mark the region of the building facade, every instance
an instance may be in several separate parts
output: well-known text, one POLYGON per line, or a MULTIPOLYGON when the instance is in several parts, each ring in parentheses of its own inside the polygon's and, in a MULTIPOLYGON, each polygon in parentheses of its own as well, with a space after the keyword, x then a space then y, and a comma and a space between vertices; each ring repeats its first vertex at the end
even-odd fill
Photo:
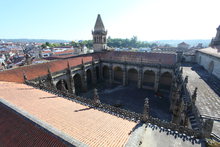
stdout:
POLYGON ((197 51, 196 54, 196 62, 200 65, 204 67, 209 73, 214 75, 215 76, 219 79, 220 79, 220 26, 217 28, 217 32, 215 37, 211 42, 211 46, 208 48, 202 49, 197 51))

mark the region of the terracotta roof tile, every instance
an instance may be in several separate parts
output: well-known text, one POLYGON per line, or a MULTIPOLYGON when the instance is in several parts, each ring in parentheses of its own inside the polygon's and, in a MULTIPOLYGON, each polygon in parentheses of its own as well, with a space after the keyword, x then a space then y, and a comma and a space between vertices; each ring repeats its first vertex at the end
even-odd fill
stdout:
POLYGON ((54 52, 53 55, 66 54, 74 53, 76 51, 72 50, 64 50, 66 51, 54 52))
POLYGON ((136 123, 102 112, 97 110, 65 99, 49 93, 31 87, 24 84, 19 84, 8 82, 0 82, 0 95, 3 99, 27 112, 32 115, 36 118, 51 125, 53 127, 74 138, 79 141, 88 145, 89 146, 109 146, 107 147, 113 146, 117 147, 120 146, 124 146, 129 138, 129 134, 136 125, 136 123))
POLYGON ((58 138, 53 135, 49 132, 47 132, 43 129, 38 126, 37 126, 29 120, 26 119, 15 112, 6 106, 1 103, 0 104, 0 129, 1 131, 0 136, 0 140, 1 146, 36 146, 34 145, 41 146, 56 146, 63 147, 67 146, 58 138))
POLYGON ((40 76, 43 76, 48 74, 48 67, 50 68, 51 72, 54 72, 63 70, 67 68, 67 61, 69 61, 71 67, 72 66, 76 66, 81 64, 83 58, 84 63, 91 61, 92 61, 92 56, 87 56, 83 57, 79 57, 62 60, 58 60, 45 63, 32 65, 28 66, 25 66, 13 69, 7 70, 0 72, 0 81, 16 82, 20 83, 24 82, 23 75, 23 71, 26 73, 28 80, 36 78, 40 76))

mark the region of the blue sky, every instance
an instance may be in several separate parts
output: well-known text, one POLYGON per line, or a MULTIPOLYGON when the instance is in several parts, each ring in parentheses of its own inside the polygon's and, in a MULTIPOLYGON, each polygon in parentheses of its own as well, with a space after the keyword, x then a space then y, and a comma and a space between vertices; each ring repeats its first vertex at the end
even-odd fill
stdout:
POLYGON ((219 12, 220 0, 0 0, 0 38, 18 38, 41 39, 64 39, 71 40, 92 39, 91 32, 94 26, 97 14, 101 14, 105 27, 108 31, 108 36, 115 38, 130 38, 134 35, 138 37, 138 39, 143 40, 179 39, 210 39, 216 35, 216 28, 220 25, 219 12))

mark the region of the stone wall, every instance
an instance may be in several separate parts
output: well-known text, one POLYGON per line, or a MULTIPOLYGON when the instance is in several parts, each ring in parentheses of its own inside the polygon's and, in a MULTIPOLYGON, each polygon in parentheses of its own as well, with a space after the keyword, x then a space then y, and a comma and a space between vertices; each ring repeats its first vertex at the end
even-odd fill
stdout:
POLYGON ((184 54, 183 57, 183 62, 191 63, 195 63, 195 55, 190 55, 184 54))
POLYGON ((220 58, 213 56, 209 54, 206 54, 201 52, 197 52, 196 55, 196 63, 197 63, 205 68, 209 73, 215 75, 219 80, 220 78, 220 58))

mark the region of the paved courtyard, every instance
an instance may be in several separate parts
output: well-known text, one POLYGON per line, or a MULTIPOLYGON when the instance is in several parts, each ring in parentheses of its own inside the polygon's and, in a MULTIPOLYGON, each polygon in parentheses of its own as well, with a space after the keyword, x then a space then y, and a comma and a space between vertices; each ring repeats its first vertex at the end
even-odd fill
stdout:
MULTIPOLYGON (((125 109, 139 113, 143 113, 144 100, 146 97, 149 98, 150 111, 150 115, 156 118, 159 118, 163 120, 170 121, 171 121, 171 115, 169 111, 170 102, 168 97, 164 96, 162 98, 158 98, 153 91, 148 90, 140 89, 130 86, 126 86, 126 87, 120 85, 116 85, 112 88, 108 88, 101 86, 98 88, 98 92, 100 97, 101 102, 113 105, 117 104, 121 104, 121 108, 125 109)), ((82 95, 88 98, 92 98, 93 96, 93 92, 92 90, 87 93, 82 95)))
POLYGON ((203 118, 204 117, 211 118, 215 120, 214 123, 213 133, 217 134, 220 138, 220 80, 215 77, 211 75, 205 70, 200 66, 196 65, 192 65, 194 66, 184 66, 183 68, 183 72, 184 78, 187 74, 189 77, 189 81, 187 86, 192 94, 196 86, 197 88, 198 86, 198 91, 197 96, 196 105, 198 108, 203 118))

